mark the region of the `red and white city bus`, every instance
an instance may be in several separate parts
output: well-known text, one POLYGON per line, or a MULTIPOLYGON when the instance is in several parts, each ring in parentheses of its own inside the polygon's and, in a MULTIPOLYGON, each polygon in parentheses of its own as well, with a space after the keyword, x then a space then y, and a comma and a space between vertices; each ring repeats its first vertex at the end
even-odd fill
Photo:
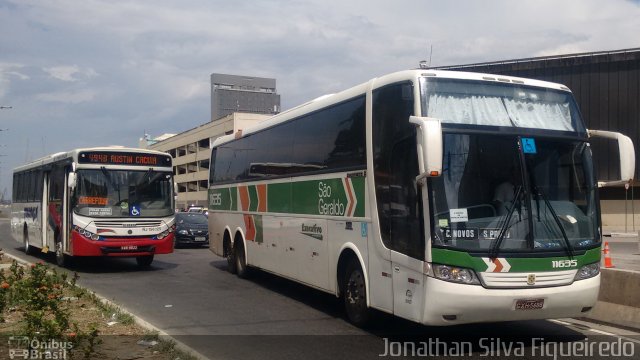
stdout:
POLYGON ((54 250, 57 263, 63 267, 70 257, 83 256, 135 257, 140 266, 150 266, 156 254, 173 253, 174 225, 174 198, 172 164, 171 156, 161 152, 121 147, 94 148, 79 149, 49 155, 14 169, 13 178, 13 199, 11 225, 13 235, 16 240, 23 243, 25 252, 29 254, 38 249, 44 253, 54 250))

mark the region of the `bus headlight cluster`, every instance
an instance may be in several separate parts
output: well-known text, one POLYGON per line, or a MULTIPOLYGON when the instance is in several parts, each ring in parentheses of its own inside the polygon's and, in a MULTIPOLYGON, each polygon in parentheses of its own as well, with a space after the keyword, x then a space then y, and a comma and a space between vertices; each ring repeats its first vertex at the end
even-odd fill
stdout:
POLYGON ((435 278, 446 281, 465 284, 471 284, 480 285, 479 281, 474 271, 470 269, 457 267, 453 266, 433 264, 431 267, 432 273, 435 278))
POLYGON ((81 235, 85 237, 95 241, 100 240, 100 236, 91 232, 81 228, 77 226, 75 226, 75 230, 81 235))
POLYGON ((170 234, 175 231, 175 225, 172 225, 171 227, 164 231, 160 233, 155 236, 155 239, 160 240, 166 237, 170 234))
POLYGON ((584 266, 579 269, 574 278, 574 280, 581 280, 590 278, 595 276, 599 274, 600 272, 600 264, 598 263, 593 263, 584 266))

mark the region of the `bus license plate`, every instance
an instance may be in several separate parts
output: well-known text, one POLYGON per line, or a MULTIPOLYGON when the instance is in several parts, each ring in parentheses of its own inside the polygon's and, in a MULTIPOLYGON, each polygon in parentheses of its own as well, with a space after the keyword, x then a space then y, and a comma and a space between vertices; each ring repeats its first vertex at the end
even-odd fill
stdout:
POLYGON ((523 299, 521 300, 517 300, 516 302, 515 309, 518 310, 538 310, 543 308, 544 304, 544 299, 523 299))
POLYGON ((121 246, 121 250, 137 250, 138 248, 138 246, 136 245, 128 245, 126 246, 121 246))
POLYGON ((195 237, 195 241, 202 242, 206 240, 206 237, 195 237))

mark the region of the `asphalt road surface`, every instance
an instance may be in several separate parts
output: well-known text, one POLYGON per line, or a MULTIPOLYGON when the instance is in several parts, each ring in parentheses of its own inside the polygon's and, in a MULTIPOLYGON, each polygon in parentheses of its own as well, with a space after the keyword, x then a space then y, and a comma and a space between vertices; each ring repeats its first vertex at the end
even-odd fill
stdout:
MULTIPOLYGON (((170 334, 208 358, 223 359, 365 359, 389 357, 449 355, 454 358, 506 358, 554 359, 554 354, 563 359, 640 358, 640 336, 632 331, 570 319, 481 324, 447 327, 427 327, 380 314, 371 329, 361 330, 345 321, 340 302, 335 297, 263 272, 257 272, 247 281, 226 272, 226 261, 214 255, 206 248, 176 249, 173 254, 158 256, 149 270, 139 269, 134 259, 107 259, 93 258, 78 262, 70 269, 80 274, 79 284, 88 288, 117 303, 148 322, 170 334), (602 356, 598 346, 587 346, 588 356, 581 356, 580 348, 595 342, 608 344, 608 348, 620 347, 621 357, 602 356)), ((55 267, 53 255, 26 256, 22 250, 22 246, 11 237, 7 220, 0 220, 0 246, 6 252, 31 261, 45 260, 55 267)))

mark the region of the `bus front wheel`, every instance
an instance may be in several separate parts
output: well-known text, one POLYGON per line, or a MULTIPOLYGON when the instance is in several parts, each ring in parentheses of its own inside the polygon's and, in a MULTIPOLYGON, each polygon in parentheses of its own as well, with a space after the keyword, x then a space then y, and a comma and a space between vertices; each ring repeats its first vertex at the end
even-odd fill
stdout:
POLYGON ((354 259, 349 262, 344 273, 343 290, 342 292, 344 301, 345 310, 349 321, 356 326, 363 327, 367 325, 371 317, 371 311, 367 305, 367 296, 365 279, 363 271, 359 263, 354 259))
POLYGON ((149 267, 153 261, 154 259, 154 255, 146 255, 144 256, 140 256, 136 257, 136 261, 139 267, 149 267))

